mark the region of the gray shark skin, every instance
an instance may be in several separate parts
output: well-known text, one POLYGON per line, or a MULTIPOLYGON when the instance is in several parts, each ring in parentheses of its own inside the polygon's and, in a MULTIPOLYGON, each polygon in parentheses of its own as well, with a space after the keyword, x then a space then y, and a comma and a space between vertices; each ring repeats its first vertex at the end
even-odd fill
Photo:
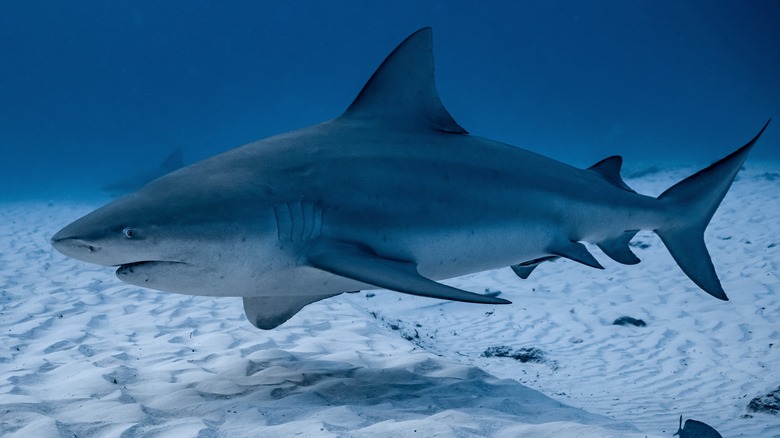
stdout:
POLYGON ((600 269, 601 265, 581 242, 596 243, 606 255, 626 265, 640 262, 627 245, 638 229, 656 231, 686 274, 705 291, 718 298, 727 300, 704 244, 703 232, 760 133, 736 152, 669 189, 657 199, 635 193, 620 178, 621 157, 610 157, 587 169, 579 169, 513 146, 467 134, 453 119, 441 103, 434 82, 431 28, 423 28, 406 39, 388 56, 344 114, 324 123, 264 139, 226 152, 168 174, 66 226, 51 239, 54 247, 67 256, 91 263, 117 267, 117 277, 130 284, 182 294, 243 297, 247 317, 257 328, 270 329, 282 324, 309 303, 347 292, 369 289, 386 289, 419 296, 487 304, 508 304, 507 300, 452 288, 436 281, 510 265, 524 278, 542 261, 563 257, 600 269))

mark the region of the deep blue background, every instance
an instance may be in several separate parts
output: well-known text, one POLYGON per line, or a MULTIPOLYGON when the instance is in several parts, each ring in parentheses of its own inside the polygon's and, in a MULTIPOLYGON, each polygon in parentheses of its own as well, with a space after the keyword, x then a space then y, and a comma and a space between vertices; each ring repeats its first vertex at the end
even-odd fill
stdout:
POLYGON ((751 159, 780 159, 780 1, 725 1, 491 1, 482 6, 472 1, 177 1, 36 1, 0 2, 0 200, 24 197, 67 197, 100 186, 123 174, 154 167, 172 150, 181 146, 188 162, 267 136, 336 117, 345 109, 380 62, 406 36, 422 26, 433 26, 438 85, 442 99, 457 121, 474 134, 505 141, 583 167, 611 154, 623 154, 629 167, 658 163, 708 163, 746 142, 770 116, 776 118, 751 159))

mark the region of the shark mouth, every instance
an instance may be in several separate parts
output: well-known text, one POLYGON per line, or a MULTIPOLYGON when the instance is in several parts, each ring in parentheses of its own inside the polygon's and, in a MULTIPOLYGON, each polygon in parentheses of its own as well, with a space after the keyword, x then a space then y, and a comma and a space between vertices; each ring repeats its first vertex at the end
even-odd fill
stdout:
POLYGON ((151 260, 149 261, 141 261, 123 264, 119 265, 119 266, 116 272, 117 276, 126 275, 131 275, 138 271, 145 270, 149 268, 163 268, 167 265, 181 265, 186 264, 185 262, 173 261, 163 261, 151 260))

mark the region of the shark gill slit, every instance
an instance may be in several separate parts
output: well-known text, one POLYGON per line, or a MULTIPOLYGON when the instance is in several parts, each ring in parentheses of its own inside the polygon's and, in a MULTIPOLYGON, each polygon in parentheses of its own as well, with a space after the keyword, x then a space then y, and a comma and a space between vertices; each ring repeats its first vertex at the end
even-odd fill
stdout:
POLYGON ((294 202, 287 204, 292 206, 290 207, 291 214, 293 227, 292 238, 293 241, 303 241, 304 237, 304 224, 305 220, 302 203, 299 201, 294 202))
POLYGON ((312 239, 320 235, 322 228, 322 224, 323 210, 313 202, 303 201, 282 202, 273 206, 276 222, 278 240, 283 241, 300 242, 312 239))
POLYGON ((292 240, 292 218, 289 206, 285 203, 280 203, 273 206, 275 214, 278 236, 278 241, 292 240))

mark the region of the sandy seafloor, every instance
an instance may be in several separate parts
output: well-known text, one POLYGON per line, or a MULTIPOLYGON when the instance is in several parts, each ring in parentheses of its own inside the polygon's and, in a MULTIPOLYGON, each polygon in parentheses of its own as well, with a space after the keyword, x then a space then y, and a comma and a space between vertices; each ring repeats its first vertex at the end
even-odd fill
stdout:
MULTIPOLYGON (((346 295, 312 305, 273 331, 258 331, 245 320, 240 299, 183 296, 142 289, 117 281, 111 269, 70 260, 51 249, 47 239, 57 230, 101 202, 5 202, 0 209, 0 435, 12 437, 61 436, 65 437, 368 436, 624 437, 671 436, 677 429, 678 416, 697 419, 716 427, 724 437, 780 437, 780 416, 746 412, 748 401, 780 386, 780 164, 748 162, 708 228, 706 240, 730 302, 721 302, 705 294, 683 275, 655 234, 641 232, 632 242, 642 264, 622 267, 592 248, 607 270, 590 269, 569 261, 546 262, 527 280, 520 280, 507 268, 449 280, 450 284, 472 291, 498 291, 514 305, 490 306, 445 302, 382 291, 346 295), (537 362, 482 355, 491 346, 514 352, 536 348, 537 362), (622 315, 644 320, 646 327, 612 325, 622 315)), ((656 195, 694 169, 663 170, 626 180, 639 193, 656 195)))

